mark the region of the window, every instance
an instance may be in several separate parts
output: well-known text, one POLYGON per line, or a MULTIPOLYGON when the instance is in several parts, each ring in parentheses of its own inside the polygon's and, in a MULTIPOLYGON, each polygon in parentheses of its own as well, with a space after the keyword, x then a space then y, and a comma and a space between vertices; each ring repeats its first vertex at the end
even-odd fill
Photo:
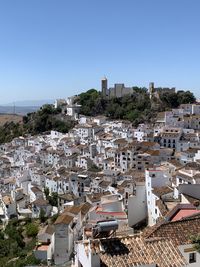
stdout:
POLYGON ((189 263, 193 263, 196 262, 196 253, 189 253, 189 263))

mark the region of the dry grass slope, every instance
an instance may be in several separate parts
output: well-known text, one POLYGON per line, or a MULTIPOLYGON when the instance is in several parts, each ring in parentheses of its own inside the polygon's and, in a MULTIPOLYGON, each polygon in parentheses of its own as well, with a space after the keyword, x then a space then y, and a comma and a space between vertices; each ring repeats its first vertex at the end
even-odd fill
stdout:
POLYGON ((22 123, 22 121, 23 117, 19 115, 9 114, 0 114, 0 126, 3 126, 7 121, 8 123, 11 122, 18 123, 22 123))

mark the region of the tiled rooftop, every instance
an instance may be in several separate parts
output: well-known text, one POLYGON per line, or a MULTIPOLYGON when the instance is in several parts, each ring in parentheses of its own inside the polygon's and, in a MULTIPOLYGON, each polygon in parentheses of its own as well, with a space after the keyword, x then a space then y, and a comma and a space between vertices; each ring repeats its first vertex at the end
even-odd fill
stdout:
POLYGON ((173 192, 173 189, 167 186, 162 186, 164 187, 154 187, 152 192, 154 192, 152 193, 159 197, 164 196, 162 195, 168 194, 173 192))
POLYGON ((196 235, 200 233, 200 214, 197 214, 190 217, 188 217, 184 219, 172 222, 166 222, 162 221, 162 222, 150 228, 146 231, 144 232, 143 236, 149 238, 158 237, 169 238, 173 237, 173 241, 175 245, 179 245, 188 244, 190 243, 190 239, 192 235, 196 235))
MULTIPOLYGON (((101 262, 101 266, 105 266, 110 267, 114 266, 119 267, 130 267, 151 264, 157 264, 156 267, 178 267, 185 266, 186 263, 183 257, 170 239, 164 238, 143 239, 142 237, 138 236, 127 236, 123 237, 120 237, 104 239, 105 238, 90 241, 91 253, 99 255, 101 262)), ((84 243, 86 254, 89 250, 89 241, 85 241, 84 243)))

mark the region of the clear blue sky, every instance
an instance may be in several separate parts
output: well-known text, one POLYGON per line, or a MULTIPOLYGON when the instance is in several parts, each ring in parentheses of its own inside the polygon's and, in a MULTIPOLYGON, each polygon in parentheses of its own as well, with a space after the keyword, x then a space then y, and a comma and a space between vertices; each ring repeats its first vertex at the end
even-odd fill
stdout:
POLYGON ((156 86, 174 86, 178 89, 191 89, 196 95, 200 96, 200 64, 200 0, 194 0, 54 0, 0 0, 0 103, 31 99, 51 99, 73 95, 90 88, 100 89, 100 79, 105 75, 109 78, 109 86, 116 82, 123 82, 128 86, 136 85, 141 86, 148 86, 149 81, 154 81, 156 86))

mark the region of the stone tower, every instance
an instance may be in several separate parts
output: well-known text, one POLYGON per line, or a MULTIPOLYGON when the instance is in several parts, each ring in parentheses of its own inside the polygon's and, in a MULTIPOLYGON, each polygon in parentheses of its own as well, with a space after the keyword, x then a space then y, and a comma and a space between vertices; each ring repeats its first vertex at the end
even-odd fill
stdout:
POLYGON ((150 82, 149 85, 149 91, 150 99, 151 99, 155 91, 154 87, 154 83, 152 82, 150 82))
POLYGON ((101 87, 102 97, 105 98, 106 98, 107 94, 108 86, 107 88, 108 84, 107 86, 108 82, 106 77, 104 77, 101 81, 101 87))

